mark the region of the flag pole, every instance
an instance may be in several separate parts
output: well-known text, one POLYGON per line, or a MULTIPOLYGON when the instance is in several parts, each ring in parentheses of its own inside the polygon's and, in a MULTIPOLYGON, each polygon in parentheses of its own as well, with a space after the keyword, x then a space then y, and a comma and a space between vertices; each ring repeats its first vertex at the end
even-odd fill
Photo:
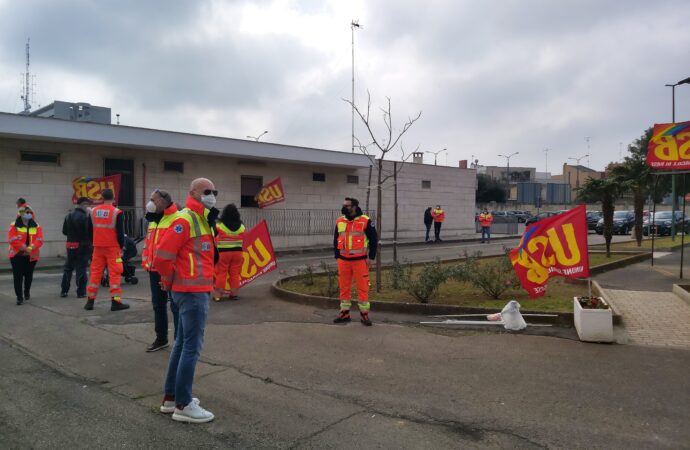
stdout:
POLYGON ((590 301, 592 298, 592 292, 591 285, 592 287, 591 281, 591 277, 588 277, 588 291, 590 301))

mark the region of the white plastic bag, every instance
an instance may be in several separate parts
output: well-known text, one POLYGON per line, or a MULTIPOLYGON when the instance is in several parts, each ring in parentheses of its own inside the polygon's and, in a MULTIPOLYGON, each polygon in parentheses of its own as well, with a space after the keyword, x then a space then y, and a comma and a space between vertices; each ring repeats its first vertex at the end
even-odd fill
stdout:
POLYGON ((508 330, 512 330, 516 331, 525 329, 527 325, 525 321, 520 312, 520 304, 515 300, 510 300, 504 307, 501 312, 501 317, 504 323, 504 328, 508 330))

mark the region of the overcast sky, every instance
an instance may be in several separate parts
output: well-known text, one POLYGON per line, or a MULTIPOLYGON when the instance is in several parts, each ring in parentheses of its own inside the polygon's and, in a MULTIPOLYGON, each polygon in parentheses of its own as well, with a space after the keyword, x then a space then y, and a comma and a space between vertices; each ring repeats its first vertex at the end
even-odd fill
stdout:
MULTIPOLYGON (((520 153, 511 158, 511 166, 546 168, 545 148, 549 148, 548 171, 559 174, 566 159, 588 154, 586 136, 590 136, 589 165, 597 171, 626 152, 625 147, 654 123, 671 122, 671 89, 663 85, 690 77, 688 21, 690 1, 522 0, 384 0, 148 1, 128 0, 0 0, 0 112, 19 112, 26 39, 31 38, 31 73, 36 75, 35 107, 57 100, 80 101, 110 108, 121 115, 121 124, 239 138, 270 131, 261 140, 349 152, 351 143, 351 109, 342 99, 350 99, 352 70, 351 19, 358 19, 363 28, 355 32, 355 103, 364 106, 369 89, 374 109, 373 122, 381 136, 384 130, 377 110, 391 97, 394 126, 400 128, 408 116, 423 115, 403 139, 405 150, 449 151, 438 156, 439 164, 457 165, 458 160, 474 157, 483 165, 506 165, 499 154, 520 153)), ((676 87, 676 121, 690 120, 690 84, 676 87)), ((355 133, 364 141, 368 138, 360 125, 355 133)), ((433 164, 433 155, 426 154, 425 161, 433 164)))

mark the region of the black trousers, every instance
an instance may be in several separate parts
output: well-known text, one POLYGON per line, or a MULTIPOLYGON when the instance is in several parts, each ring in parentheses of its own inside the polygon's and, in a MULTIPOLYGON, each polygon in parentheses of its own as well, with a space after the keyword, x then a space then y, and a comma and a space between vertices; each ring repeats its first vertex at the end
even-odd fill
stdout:
POLYGON ((434 230, 435 240, 438 241, 440 240, 440 232, 442 224, 442 222, 434 222, 434 230))
POLYGON ((76 292, 78 296, 82 296, 86 295, 86 285, 88 280, 87 271, 89 260, 91 253, 91 247, 87 245, 81 245, 75 249, 67 249, 67 258, 64 267, 61 289, 61 293, 68 293, 70 288, 70 284, 72 276, 72 272, 76 270, 76 292))
POLYGON ((10 259, 13 273, 14 288, 17 298, 23 299, 25 294, 30 292, 33 276, 34 269, 36 265, 37 261, 31 261, 29 256, 18 255, 10 259))

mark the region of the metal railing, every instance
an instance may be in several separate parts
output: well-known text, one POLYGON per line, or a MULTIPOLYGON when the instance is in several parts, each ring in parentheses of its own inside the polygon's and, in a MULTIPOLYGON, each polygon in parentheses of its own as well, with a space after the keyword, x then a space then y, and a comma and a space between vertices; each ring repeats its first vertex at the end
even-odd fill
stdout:
POLYGON ((125 234, 134 239, 139 238, 144 236, 146 228, 144 216, 144 212, 141 208, 129 207, 120 207, 119 208, 122 212, 124 219, 125 234))
MULTIPOLYGON (((334 233, 335 223, 336 219, 342 215, 340 210, 294 209, 274 209, 240 208, 240 212, 242 220, 246 227, 250 228, 258 224, 261 220, 265 220, 272 236, 328 235, 334 233)), ((371 211, 368 215, 371 217, 375 216, 375 211, 371 211)))
MULTIPOLYGON (((494 216, 494 219, 491 225, 491 234, 504 234, 513 235, 518 234, 518 222, 517 217, 513 216, 494 216)), ((477 233, 481 233, 481 226, 479 221, 475 221, 475 228, 477 233)))

